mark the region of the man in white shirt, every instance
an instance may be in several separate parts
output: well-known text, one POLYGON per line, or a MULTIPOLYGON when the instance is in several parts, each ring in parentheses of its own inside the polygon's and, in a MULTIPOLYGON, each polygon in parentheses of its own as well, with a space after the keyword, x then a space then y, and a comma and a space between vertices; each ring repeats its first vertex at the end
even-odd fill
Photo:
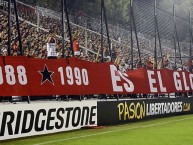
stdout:
POLYGON ((54 33, 51 33, 50 36, 47 41, 47 58, 50 59, 56 59, 57 57, 56 49, 57 43, 56 38, 54 33))

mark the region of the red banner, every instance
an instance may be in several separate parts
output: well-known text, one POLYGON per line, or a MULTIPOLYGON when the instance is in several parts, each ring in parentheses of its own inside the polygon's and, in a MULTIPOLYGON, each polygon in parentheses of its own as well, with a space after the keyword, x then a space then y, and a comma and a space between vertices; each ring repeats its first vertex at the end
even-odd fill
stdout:
POLYGON ((37 59, 21 57, 0 57, 0 96, 21 96, 54 95, 73 95, 96 94, 117 94, 142 93, 146 94, 155 93, 163 93, 184 92, 188 92, 193 90, 193 75, 188 72, 184 71, 174 71, 166 69, 156 70, 148 70, 144 68, 131 71, 126 73, 122 73, 111 63, 94 63, 72 58, 68 60, 66 59, 54 59, 49 60, 37 59))

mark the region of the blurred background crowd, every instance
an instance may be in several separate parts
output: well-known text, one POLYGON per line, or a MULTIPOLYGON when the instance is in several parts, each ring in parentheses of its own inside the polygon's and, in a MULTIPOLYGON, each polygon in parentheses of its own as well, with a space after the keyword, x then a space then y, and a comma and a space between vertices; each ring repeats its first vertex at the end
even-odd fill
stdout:
MULTIPOLYGON (((160 51, 158 50, 157 54, 158 58, 156 63, 154 56, 155 41, 154 30, 153 15, 152 11, 144 11, 149 17, 146 22, 147 23, 141 22, 143 17, 139 11, 135 11, 135 9, 142 7, 148 8, 152 10, 153 6, 140 0, 136 0, 133 5, 134 9, 134 14, 136 19, 136 26, 141 56, 139 60, 139 52, 137 49, 137 45, 134 32, 133 33, 134 51, 131 55, 131 38, 130 23, 119 22, 118 18, 119 16, 116 12, 116 22, 108 21, 109 33, 111 43, 112 57, 112 61, 119 66, 120 70, 124 71, 132 69, 130 64, 133 64, 134 69, 141 67, 146 67, 150 69, 158 68, 158 69, 163 67, 171 69, 184 69, 189 70, 191 63, 191 59, 189 56, 189 45, 188 38, 181 39, 180 44, 182 59, 182 63, 180 64, 179 54, 177 49, 176 63, 174 59, 175 54, 173 40, 171 32, 173 29, 170 21, 166 22, 162 22, 158 19, 158 23, 160 22, 160 33, 163 57, 163 63, 160 55, 160 51), (133 60, 130 58, 133 54, 133 60), (163 24, 167 23, 167 25, 163 24)), ((49 9, 49 5, 45 2, 44 3, 40 0, 39 2, 31 0, 32 1, 17 1, 17 5, 20 22, 20 27, 23 49, 23 53, 26 57, 30 57, 43 59, 47 59, 47 55, 46 46, 47 40, 50 36, 50 32, 54 33, 57 41, 57 46, 56 50, 58 59, 62 57, 62 44, 61 11, 57 10, 49 9)), ((70 22, 72 37, 77 39, 80 50, 79 58, 93 62, 101 62, 101 51, 100 18, 96 16, 96 17, 80 8, 73 6, 77 10, 70 10, 70 22)), ((7 27, 8 23, 7 18, 7 7, 4 1, 1 0, 0 11, 0 55, 7 56, 7 27)), ((11 55, 15 56, 19 55, 18 47, 19 47, 17 31, 16 28, 15 17, 11 16, 11 55)), ((111 61, 105 27, 104 25, 104 35, 103 49, 104 61, 107 62, 111 61)), ((70 50, 69 35, 66 21, 64 25, 65 31, 65 48, 64 52, 65 56, 72 57, 72 53, 70 50)), ((160 15, 165 12, 159 9, 158 14, 158 18, 165 17, 160 15)), ((157 41, 157 49, 159 49, 159 43, 157 41)), ((168 19, 172 16, 168 13, 168 19)), ((11 13, 14 14, 13 8, 11 13)), ((178 22, 182 21, 180 18, 178 22)))
MULTIPOLYGON (((122 72, 143 67, 150 69, 159 69, 163 68, 179 70, 187 70, 192 72, 193 68, 192 57, 190 50, 192 43, 191 29, 192 24, 185 15, 176 15, 176 22, 179 39, 179 46, 174 38, 174 18, 171 9, 165 10, 161 6, 165 4, 169 5, 168 8, 172 8, 170 1, 162 0, 158 1, 159 8, 157 8, 157 20, 158 20, 160 44, 158 40, 158 36, 156 36, 157 42, 155 42, 155 26, 154 7, 151 0, 144 1, 142 0, 133 0, 133 9, 135 24, 131 31, 131 18, 128 0, 118 1, 114 0, 110 1, 105 1, 107 12, 108 29, 111 43, 109 48, 106 31, 106 28, 103 21, 104 38, 103 39, 103 48, 101 49, 101 34, 100 6, 98 0, 74 0, 73 2, 67 1, 72 36, 76 41, 80 50, 80 54, 77 57, 83 60, 99 63, 101 62, 101 50, 103 50, 104 62, 109 62, 111 61, 109 49, 112 49, 112 61, 122 72), (155 59, 155 45, 157 48, 157 63, 155 59), (133 38, 133 52, 131 52, 131 38, 133 38), (137 44, 137 38, 139 43, 139 51, 137 44)), ((47 59, 47 46, 48 40, 52 35, 56 40, 56 48, 57 58, 60 59, 63 57, 62 48, 62 34, 61 5, 59 0, 54 1, 52 0, 19 0, 17 3, 23 51, 23 56, 40 59, 47 59)), ((8 9, 6 0, 0 0, 0 56, 8 56, 7 46, 8 40, 8 21, 7 16, 8 9)), ((19 48, 19 40, 17 32, 13 6, 11 9, 11 55, 16 56, 20 55, 19 48)), ((65 17, 64 30, 65 39, 64 50, 64 57, 73 57, 70 47, 70 41, 66 19, 65 17)), ((178 9, 181 9, 181 3, 175 3, 178 9)), ((69 96, 61 96, 61 100, 67 97, 69 96)), ((128 95, 131 97, 138 97, 135 95, 128 95)), ((142 97, 147 97, 147 95, 138 95, 142 97)), ((100 97, 106 97, 109 95, 104 95, 100 97)))

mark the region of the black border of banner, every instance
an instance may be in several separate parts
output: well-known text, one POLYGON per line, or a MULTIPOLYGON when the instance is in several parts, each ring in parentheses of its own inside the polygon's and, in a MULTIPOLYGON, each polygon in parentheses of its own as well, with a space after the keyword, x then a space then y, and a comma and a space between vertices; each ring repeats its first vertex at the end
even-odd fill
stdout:
POLYGON ((97 113, 98 125, 107 125, 120 124, 125 123, 138 121, 153 118, 157 118, 171 116, 187 114, 192 114, 193 112, 193 97, 187 98, 183 98, 181 97, 179 98, 151 99, 129 100, 113 101, 99 101, 97 104, 97 113), (155 111, 158 112, 160 113, 149 115, 150 114, 147 115, 152 107, 150 107, 150 104, 154 104, 157 103, 156 105, 162 108, 162 112, 159 108, 160 111, 155 111), (169 105, 174 111, 173 113, 171 109, 167 109, 169 105), (168 111, 167 113, 163 111, 166 106, 165 110, 169 110, 168 111), (148 108, 148 112, 147 109, 147 107, 148 108), (147 106, 148 103, 148 107, 147 106))

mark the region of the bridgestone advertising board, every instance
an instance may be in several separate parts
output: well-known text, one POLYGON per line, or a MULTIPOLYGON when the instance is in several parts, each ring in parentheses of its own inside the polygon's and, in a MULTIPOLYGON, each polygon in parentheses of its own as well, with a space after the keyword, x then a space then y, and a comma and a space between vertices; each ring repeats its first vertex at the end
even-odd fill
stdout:
POLYGON ((9 139, 21 137, 31 136, 58 132, 71 130, 78 129, 84 126, 97 125, 97 101, 85 101, 83 102, 57 102, 29 104, 18 104, 0 105, 0 140, 4 140, 9 139))

